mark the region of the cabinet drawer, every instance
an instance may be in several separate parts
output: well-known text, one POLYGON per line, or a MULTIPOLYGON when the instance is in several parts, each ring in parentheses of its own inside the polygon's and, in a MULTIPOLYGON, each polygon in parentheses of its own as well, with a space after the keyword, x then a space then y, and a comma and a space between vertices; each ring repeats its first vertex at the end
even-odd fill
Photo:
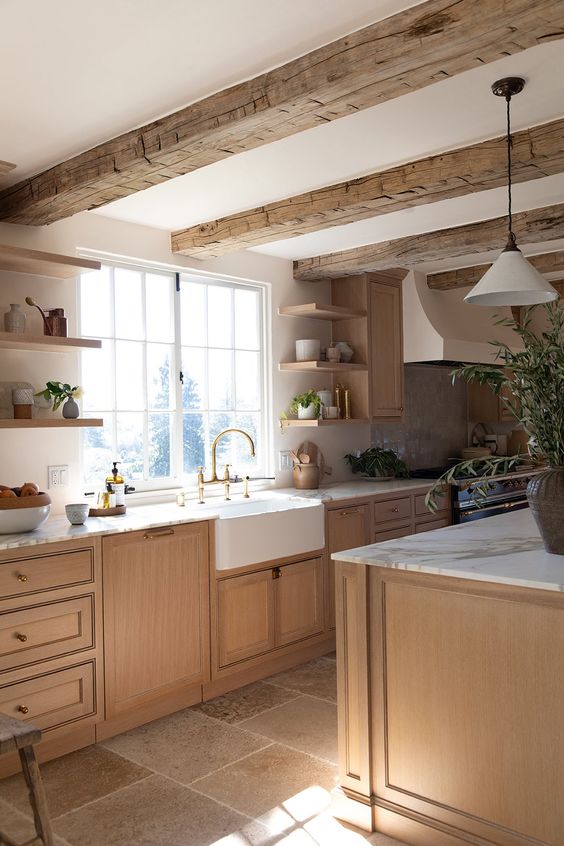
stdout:
POLYGON ((401 498, 393 499, 376 502, 374 505, 374 517, 375 523, 385 523, 394 522, 401 519, 402 520, 410 519, 412 511, 410 497, 403 497, 401 498))
MULTIPOLYGON (((425 503, 425 494, 419 494, 415 496, 415 515, 417 516, 430 517, 432 514, 426 506, 425 503)), ((438 498, 437 502, 438 504, 438 509, 435 514, 448 515, 450 511, 450 500, 448 491, 446 491, 445 496, 438 498)))
POLYGON ((0 671, 3 671, 90 647, 94 645, 93 616, 93 597, 89 595, 0 614, 0 671))
POLYGON ((93 549, 85 549, 71 552, 37 557, 21 558, 0 564, 0 598, 7 598, 67 586, 92 582, 94 578, 93 549))
POLYGON ((408 535, 412 534, 411 524, 406 524, 408 525, 401 526, 391 529, 379 531, 375 531, 373 534, 373 543, 377 543, 385 541, 404 537, 408 535))
POLYGON ((421 533, 449 526, 451 522, 449 517, 439 517, 439 518, 423 522, 416 524, 415 533, 421 533))
POLYGON ((60 670, 0 688, 0 711, 16 718, 32 721, 40 729, 49 729, 95 713, 94 686, 95 671, 93 661, 84 664, 60 670))

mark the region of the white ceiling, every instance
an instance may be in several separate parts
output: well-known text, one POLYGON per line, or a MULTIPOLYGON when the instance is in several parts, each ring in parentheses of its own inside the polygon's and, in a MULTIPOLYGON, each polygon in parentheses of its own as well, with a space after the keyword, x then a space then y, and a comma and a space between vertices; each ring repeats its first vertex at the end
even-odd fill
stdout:
POLYGON ((0 159, 17 163, 18 167, 2 184, 8 185, 129 130, 178 109, 205 96, 284 63, 370 23, 417 4, 417 0, 270 0, 213 0, 207 3, 193 0, 39 0, 2 0, 0 7, 2 42, 0 53, 0 159))
MULTIPOLYGON (((37 1, 3 0, 2 16, 5 32, 26 32, 26 53, 36 60, 21 63, 21 39, 7 39, 0 54, 0 74, 11 82, 0 95, 2 119, 0 158, 17 162, 19 167, 2 182, 8 184, 221 88, 257 74, 378 19, 416 4, 413 0, 283 0, 265 5, 263 0, 219 0, 205 5, 189 0, 161 0, 156 14, 153 0, 99 0, 95 5, 85 0, 59 0, 53 5, 37 1)), ((381 105, 230 158, 90 212, 172 231, 394 165, 504 133, 504 103, 490 93, 490 83, 501 76, 517 74, 528 80, 524 91, 511 103, 515 130, 564 116, 564 41, 556 41, 465 73, 381 105)), ((488 218, 505 213, 505 191, 500 189, 402 211, 263 246, 258 251, 286 258, 306 257, 488 218)), ((564 179, 558 175, 515 187, 516 210, 564 201, 564 179)))

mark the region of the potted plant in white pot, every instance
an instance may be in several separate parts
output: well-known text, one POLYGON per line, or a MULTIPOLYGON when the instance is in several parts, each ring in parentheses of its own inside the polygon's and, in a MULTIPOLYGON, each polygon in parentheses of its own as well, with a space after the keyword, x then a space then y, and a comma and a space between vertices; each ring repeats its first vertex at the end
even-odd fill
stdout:
MULTIPOLYGON (((299 419, 318 419, 321 415, 321 400, 316 391, 311 389, 303 393, 295 395, 292 400, 289 407, 289 412, 294 415, 299 419)), ((281 416, 283 420, 287 416, 283 414, 281 416)))
MULTIPOLYGON (((519 336, 522 347, 519 351, 513 351, 504 343, 493 342, 497 349, 497 358, 503 368, 482 364, 465 365, 454 371, 454 376, 488 385, 500 397, 529 436, 529 453, 531 459, 547 468, 528 484, 527 498, 547 551, 564 555, 564 310, 557 302, 526 309, 522 322, 503 320, 497 324, 508 326, 519 336), (547 326, 543 331, 535 332, 532 327, 533 308, 544 308, 547 326)), ((484 478, 508 469, 507 459, 482 459, 464 463, 464 472, 484 478)), ((431 510, 441 482, 449 482, 462 468, 462 464, 454 467, 437 482, 429 496, 431 510)), ((513 456, 508 462, 515 463, 521 459, 513 456)))

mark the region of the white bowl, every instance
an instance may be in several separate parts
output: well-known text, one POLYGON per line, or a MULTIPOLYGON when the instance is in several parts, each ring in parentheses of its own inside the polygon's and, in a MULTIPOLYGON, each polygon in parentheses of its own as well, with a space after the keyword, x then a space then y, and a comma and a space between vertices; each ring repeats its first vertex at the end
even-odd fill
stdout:
POLYGON ((82 525, 88 516, 90 507, 89 503, 77 503, 73 504, 69 504, 65 506, 65 510, 67 518, 72 525, 82 525))
POLYGON ((10 534, 27 532, 36 529, 46 521, 50 512, 50 504, 41 505, 41 506, 0 510, 0 534, 10 534))

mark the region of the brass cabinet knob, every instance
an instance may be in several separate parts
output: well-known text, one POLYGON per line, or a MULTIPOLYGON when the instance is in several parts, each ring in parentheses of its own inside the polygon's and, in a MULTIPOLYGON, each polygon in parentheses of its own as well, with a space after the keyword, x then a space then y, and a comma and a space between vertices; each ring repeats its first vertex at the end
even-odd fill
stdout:
POLYGON ((27 641, 28 639, 27 635, 26 635, 22 633, 17 633, 16 636, 19 641, 23 643, 27 641))
POLYGON ((23 583, 27 582, 27 576, 24 574, 19 573, 17 577, 19 581, 23 583))
POLYGON ((21 704, 23 705, 19 705, 17 709, 19 713, 26 714, 29 712, 29 708, 25 705, 21 704))
POLYGON ((280 567, 275 567, 272 571, 272 578, 274 579, 278 579, 282 576, 282 572, 280 567))
POLYGON ((339 513, 339 517, 345 517, 357 514, 359 513, 359 508, 354 508, 356 509, 344 510, 340 512, 339 513))
POLYGON ((399 507, 396 506, 392 508, 391 511, 395 513, 399 512, 399 507))

